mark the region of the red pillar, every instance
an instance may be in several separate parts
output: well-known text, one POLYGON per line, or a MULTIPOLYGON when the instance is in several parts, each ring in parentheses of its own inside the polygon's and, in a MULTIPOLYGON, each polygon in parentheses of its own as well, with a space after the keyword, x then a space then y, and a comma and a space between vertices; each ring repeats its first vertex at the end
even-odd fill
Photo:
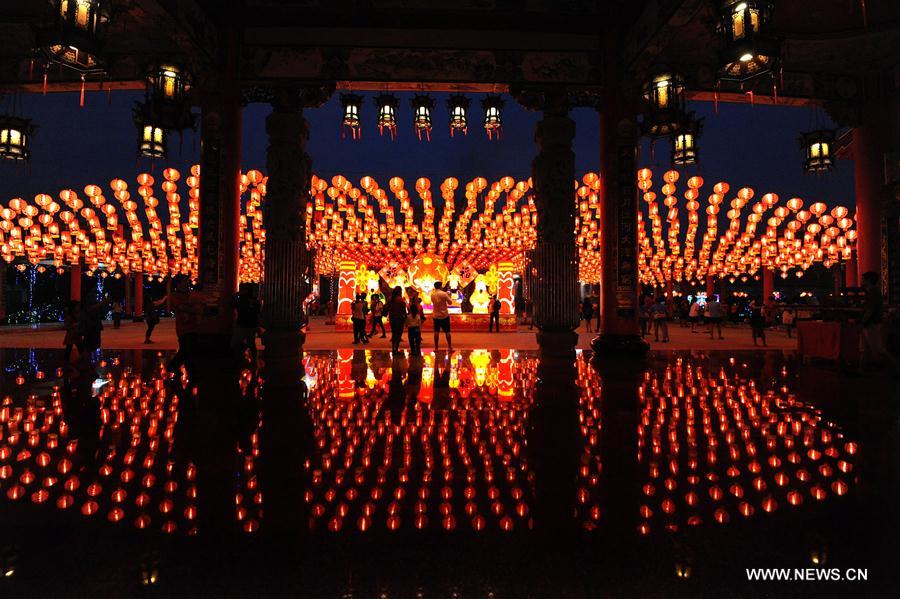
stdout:
POLYGON ((81 301, 82 295, 82 267, 79 263, 70 267, 70 300, 81 301))
POLYGON ((845 264, 844 281, 844 285, 847 287, 855 287, 859 286, 858 273, 858 269, 856 253, 855 250, 845 264))
POLYGON ((134 319, 141 319, 143 315, 143 273, 135 273, 134 280, 135 284, 134 295, 134 319))
POLYGON ((770 301, 775 290, 774 285, 774 270, 767 268, 763 268, 762 278, 763 282, 763 301, 766 302, 770 301))
POLYGON ((167 315, 172 313, 172 277, 168 276, 166 280, 165 287, 165 292, 166 294, 165 303, 167 315))
POLYGON ((706 280, 706 295, 708 299, 715 294, 716 282, 715 277, 711 275, 707 275, 706 280))
POLYGON ((634 112, 624 97, 622 87, 611 82, 604 96, 600 116, 600 166, 602 186, 600 190, 601 232, 601 292, 600 301, 601 323, 600 336, 591 344, 597 354, 621 355, 643 355, 650 346, 641 339, 638 315, 637 227, 638 197, 636 179, 638 128, 633 116, 634 112))
POLYGON ((126 317, 130 316, 133 317, 134 313, 133 309, 132 294, 133 276, 130 274, 126 274, 124 283, 125 291, 125 315, 126 317))
POLYGON ((199 281, 208 304, 219 304, 219 317, 209 328, 221 331, 231 325, 231 311, 224 306, 237 290, 239 270, 240 169, 242 132, 242 110, 237 72, 238 48, 238 30, 229 27, 225 34, 223 62, 216 75, 201 92, 201 201, 199 236, 199 281))
POLYGON ((856 213, 858 236, 857 242, 859 275, 872 271, 882 274, 882 207, 890 201, 890 189, 885 183, 885 154, 889 149, 891 129, 891 115, 888 110, 884 98, 885 91, 880 88, 883 84, 878 76, 870 76, 864 89, 867 99, 862 108, 861 123, 853 132, 853 154, 857 213, 856 213))

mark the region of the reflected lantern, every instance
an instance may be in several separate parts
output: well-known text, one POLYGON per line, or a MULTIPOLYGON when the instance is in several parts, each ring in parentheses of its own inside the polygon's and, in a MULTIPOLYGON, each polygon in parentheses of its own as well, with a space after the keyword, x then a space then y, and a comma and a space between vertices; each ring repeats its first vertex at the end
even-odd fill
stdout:
POLYGON ((645 107, 643 127, 645 133, 651 137, 664 137, 672 134, 685 119, 684 79, 675 72, 665 69, 658 69, 655 74, 644 85, 642 95, 645 102, 645 107))
POLYGON ((109 19, 109 15, 106 0, 51 0, 54 21, 53 26, 40 34, 41 48, 48 61, 76 71, 84 75, 103 71, 103 61, 100 55, 101 39, 109 19))
POLYGON ((0 116, 0 158, 12 160, 28 160, 30 156, 30 149, 29 145, 31 136, 35 128, 28 119, 12 116, 0 116))
POLYGON ((448 100, 448 107, 450 115, 449 119, 450 133, 452 138, 456 131, 460 131, 464 134, 467 134, 467 115, 470 104, 469 98, 461 95, 453 95, 448 100))
POLYGON ((351 94, 341 94, 341 101, 343 114, 342 121, 342 139, 349 130, 352 139, 357 140, 360 136, 361 120, 360 115, 362 99, 359 95, 351 94))
POLYGON ((431 112, 434 106, 434 101, 431 97, 417 95, 411 100, 414 116, 413 124, 420 141, 424 135, 427 141, 430 141, 430 135, 432 128, 432 123, 431 112))
POLYGON ((802 133, 800 140, 801 147, 804 153, 804 168, 807 172, 819 174, 831 171, 834 167, 833 152, 835 137, 835 132, 832 130, 819 130, 815 131, 802 133))
POLYGON ((498 139, 501 137, 502 129, 502 110, 504 106, 504 102, 500 96, 489 96, 481 102, 485 113, 484 120, 484 127, 489 140, 498 139))
POLYGON ((702 129, 702 119, 695 119, 692 115, 681 125, 673 136, 672 143, 672 164, 679 166, 696 164, 698 160, 698 142, 702 129))
POLYGON ((720 9, 719 33, 722 37, 723 47, 720 53, 720 79, 743 82, 773 70, 779 54, 778 43, 770 31, 772 3, 767 0, 725 0, 720 9))
POLYGON ((397 122, 396 118, 399 101, 395 96, 388 94, 381 94, 375 98, 376 105, 378 109, 377 123, 380 135, 384 135, 386 129, 390 135, 391 139, 395 139, 397 128, 397 122))

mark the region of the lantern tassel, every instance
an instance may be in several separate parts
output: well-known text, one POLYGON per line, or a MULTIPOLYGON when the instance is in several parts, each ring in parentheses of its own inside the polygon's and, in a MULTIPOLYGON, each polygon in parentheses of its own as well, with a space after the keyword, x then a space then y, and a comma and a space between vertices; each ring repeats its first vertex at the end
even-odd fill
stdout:
POLYGON ((43 78, 43 84, 42 93, 45 97, 47 92, 48 78, 48 69, 45 65, 45 68, 43 78))
POLYGON ((749 96, 751 107, 755 106, 754 99, 754 92, 751 90, 747 92, 744 92, 749 96))
POLYGON ((30 82, 33 78, 34 64, 34 60, 32 57, 29 62, 29 70, 28 79, 30 82))
POLYGON ((85 77, 83 74, 81 78, 80 101, 80 107, 84 108, 85 102, 85 77))

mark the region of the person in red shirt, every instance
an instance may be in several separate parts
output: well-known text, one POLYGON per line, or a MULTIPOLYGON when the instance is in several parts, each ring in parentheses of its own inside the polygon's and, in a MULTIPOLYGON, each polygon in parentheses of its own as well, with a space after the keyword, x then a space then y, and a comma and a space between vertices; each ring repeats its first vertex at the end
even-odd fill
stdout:
POLYGON ((194 358, 198 349, 200 318, 203 311, 204 301, 202 295, 195 291, 192 291, 188 277, 182 275, 175 282, 175 288, 171 295, 172 308, 175 314, 175 326, 178 343, 178 350, 167 367, 170 372, 176 372, 181 365, 185 366, 189 379, 193 379, 193 372, 194 358))

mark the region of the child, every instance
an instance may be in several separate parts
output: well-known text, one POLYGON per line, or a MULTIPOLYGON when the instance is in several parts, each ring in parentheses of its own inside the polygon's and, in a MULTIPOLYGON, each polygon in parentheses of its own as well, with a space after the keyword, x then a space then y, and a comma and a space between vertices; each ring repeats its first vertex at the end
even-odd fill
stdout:
POLYGON ((408 332, 408 337, 410 345, 410 355, 421 355, 421 326, 423 321, 423 317, 417 304, 414 302, 410 305, 408 314, 406 317, 406 324, 408 332))

